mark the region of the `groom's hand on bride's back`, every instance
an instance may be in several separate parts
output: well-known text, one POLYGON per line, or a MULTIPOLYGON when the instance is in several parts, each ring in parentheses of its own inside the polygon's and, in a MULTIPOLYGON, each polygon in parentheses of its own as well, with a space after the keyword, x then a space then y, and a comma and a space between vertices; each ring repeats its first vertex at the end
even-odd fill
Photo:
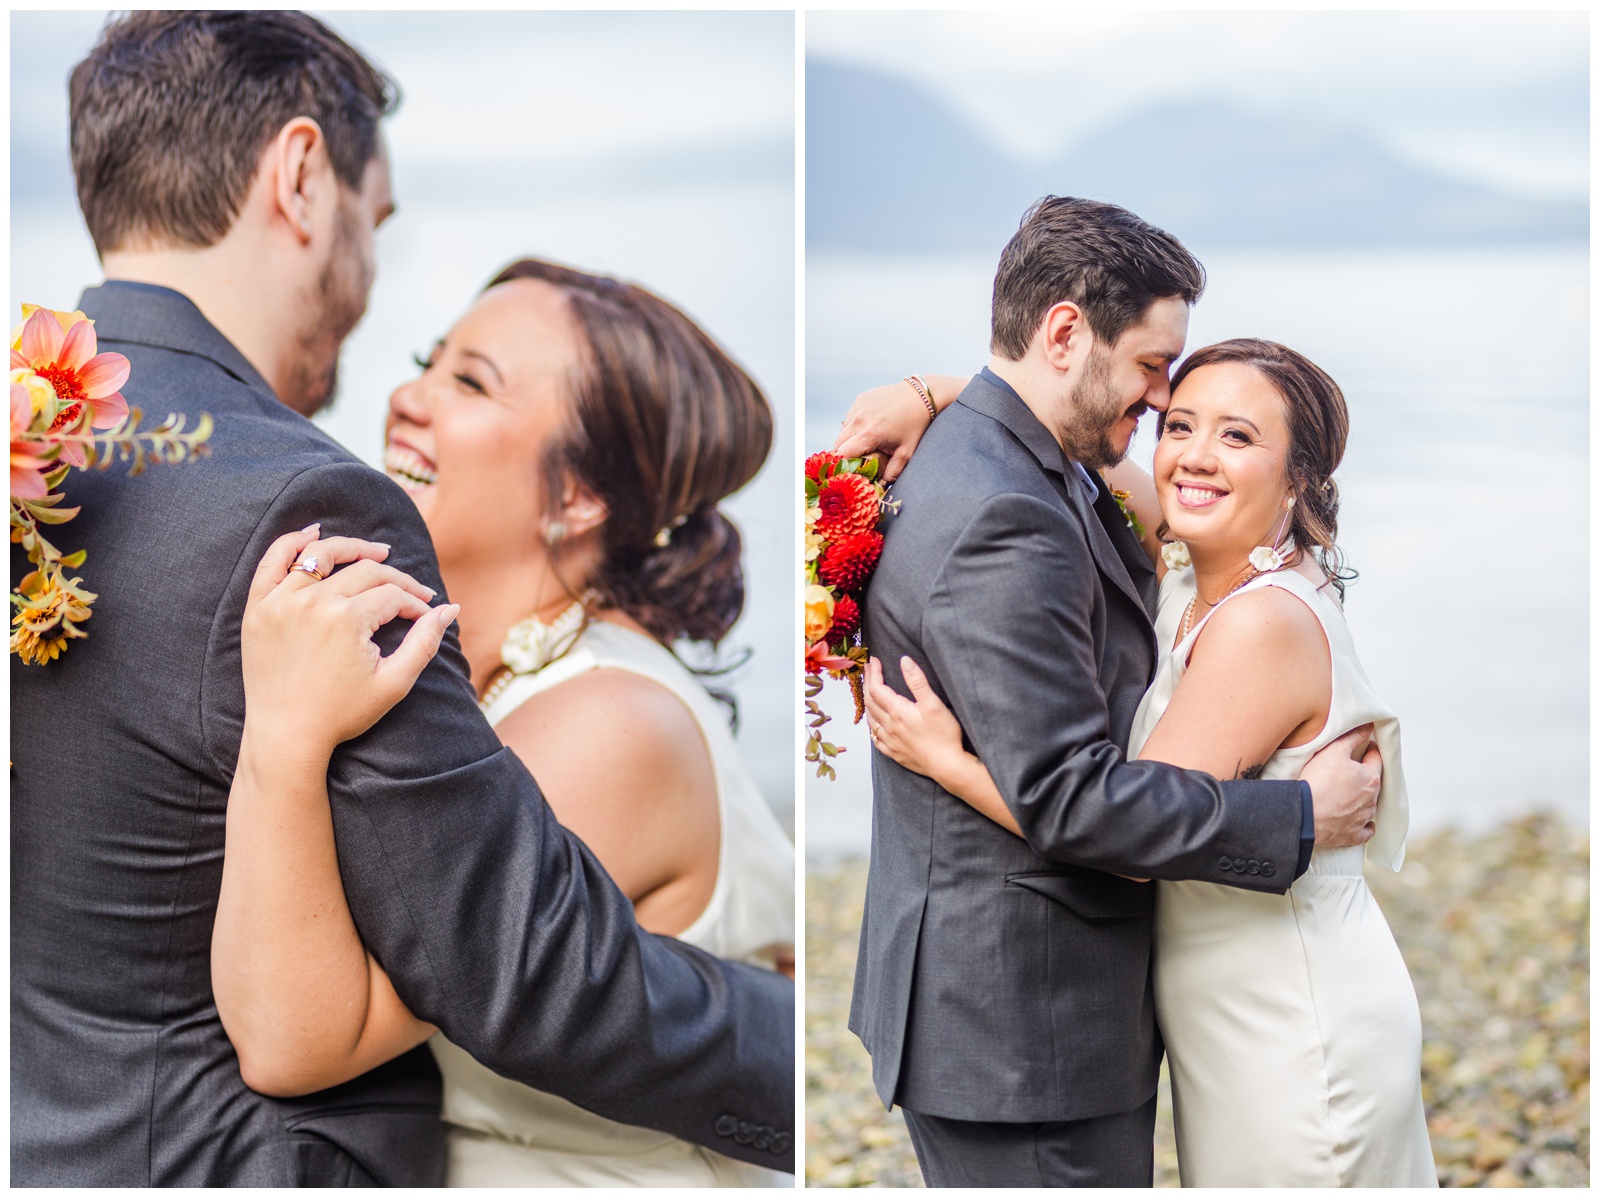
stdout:
POLYGON ((1377 803, 1382 780, 1382 761, 1369 724, 1352 730, 1324 747, 1307 762, 1299 777, 1311 786, 1315 821, 1315 844, 1322 849, 1365 844, 1374 835, 1377 803))

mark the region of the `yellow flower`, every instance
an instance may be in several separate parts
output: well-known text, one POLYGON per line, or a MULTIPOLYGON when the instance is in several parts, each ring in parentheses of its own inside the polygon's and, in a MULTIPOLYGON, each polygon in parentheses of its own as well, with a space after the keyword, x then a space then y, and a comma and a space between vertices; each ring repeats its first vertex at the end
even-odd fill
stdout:
POLYGON ((27 321, 35 312, 43 310, 55 317, 63 333, 69 331, 74 324, 86 321, 93 327, 94 322, 79 309, 69 313, 46 309, 41 309, 40 305, 25 303, 21 304, 22 322, 12 330, 11 350, 21 350, 22 333, 27 321))
POLYGON ((825 543, 824 539, 814 529, 820 514, 820 506, 812 505, 806 509, 804 536, 804 562, 811 563, 820 557, 825 543))
POLYGON ((28 367, 12 368, 10 379, 11 386, 20 386, 24 388, 30 402, 32 415, 36 416, 47 409, 57 401, 57 395, 50 383, 28 367))
POLYGON ((23 578, 16 589, 24 601, 13 618, 10 651, 19 655, 25 664, 43 664, 57 657, 65 648, 68 639, 82 639, 88 636, 76 626, 91 617, 90 605, 97 596, 77 586, 80 579, 66 579, 56 567, 32 571, 23 578))
POLYGON ((819 585, 809 585, 805 591, 805 635, 808 643, 814 642, 824 636, 832 625, 835 601, 828 589, 819 585))

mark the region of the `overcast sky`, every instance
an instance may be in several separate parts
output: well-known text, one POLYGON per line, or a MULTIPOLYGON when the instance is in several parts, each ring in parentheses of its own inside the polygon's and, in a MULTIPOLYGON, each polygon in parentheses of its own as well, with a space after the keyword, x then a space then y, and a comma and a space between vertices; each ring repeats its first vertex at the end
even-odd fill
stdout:
POLYGON ((1588 180, 1588 14, 1483 12, 1098 12, 808 13, 807 51, 914 79, 935 88, 976 126, 1016 154, 1045 159, 1118 114, 1175 97, 1225 97, 1247 107, 1296 108, 1359 125, 1409 159, 1530 196, 1584 198, 1588 180))
MULTIPOLYGON (((317 13, 398 79, 405 97, 400 110, 385 126, 400 184, 409 163, 534 161, 545 171, 590 169, 600 161, 615 166, 665 153, 781 141, 787 145, 793 137, 793 88, 772 86, 773 79, 793 80, 793 15, 786 12, 614 13, 510 12, 458 14, 417 12, 342 11, 317 13)), ((12 137, 22 151, 41 150, 65 160, 67 135, 66 76, 91 45, 106 15, 102 12, 21 12, 11 14, 12 137)))

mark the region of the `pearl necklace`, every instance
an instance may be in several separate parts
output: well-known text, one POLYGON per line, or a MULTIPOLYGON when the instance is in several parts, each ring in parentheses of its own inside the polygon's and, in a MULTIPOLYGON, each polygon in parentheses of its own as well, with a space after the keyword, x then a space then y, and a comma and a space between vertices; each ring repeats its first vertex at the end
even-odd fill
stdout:
POLYGON ((487 711, 515 678, 537 673, 569 651, 587 624, 587 607, 598 595, 591 587, 547 625, 534 614, 514 625, 507 633, 501 648, 502 663, 498 676, 478 702, 480 709, 487 711))
MULTIPOLYGON (((1186 608, 1180 631, 1180 642, 1188 635, 1200 596, 1196 582, 1196 591, 1186 608)), ((1215 602, 1207 604, 1208 609, 1213 609, 1230 596, 1255 578, 1261 576, 1263 572, 1252 568, 1248 573, 1215 602)))

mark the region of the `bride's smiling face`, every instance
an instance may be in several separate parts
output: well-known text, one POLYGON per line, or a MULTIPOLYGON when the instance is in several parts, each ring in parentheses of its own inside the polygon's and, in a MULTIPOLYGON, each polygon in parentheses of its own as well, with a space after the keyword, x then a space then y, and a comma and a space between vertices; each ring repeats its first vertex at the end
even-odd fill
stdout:
POLYGON ((546 506, 541 474, 546 452, 561 431, 569 409, 568 388, 582 365, 582 342, 563 293, 546 282, 519 279, 489 289, 433 349, 419 377, 398 387, 391 397, 386 432, 385 470, 413 497, 429 529, 442 565, 489 555, 520 556, 542 553, 546 506))
POLYGON ((1269 543, 1282 524, 1291 490, 1288 474, 1290 435, 1285 402, 1275 387, 1253 366, 1236 362, 1219 362, 1197 368, 1174 390, 1154 456, 1153 472, 1161 508, 1172 535, 1194 549, 1226 559, 1245 558, 1255 546, 1269 543))

